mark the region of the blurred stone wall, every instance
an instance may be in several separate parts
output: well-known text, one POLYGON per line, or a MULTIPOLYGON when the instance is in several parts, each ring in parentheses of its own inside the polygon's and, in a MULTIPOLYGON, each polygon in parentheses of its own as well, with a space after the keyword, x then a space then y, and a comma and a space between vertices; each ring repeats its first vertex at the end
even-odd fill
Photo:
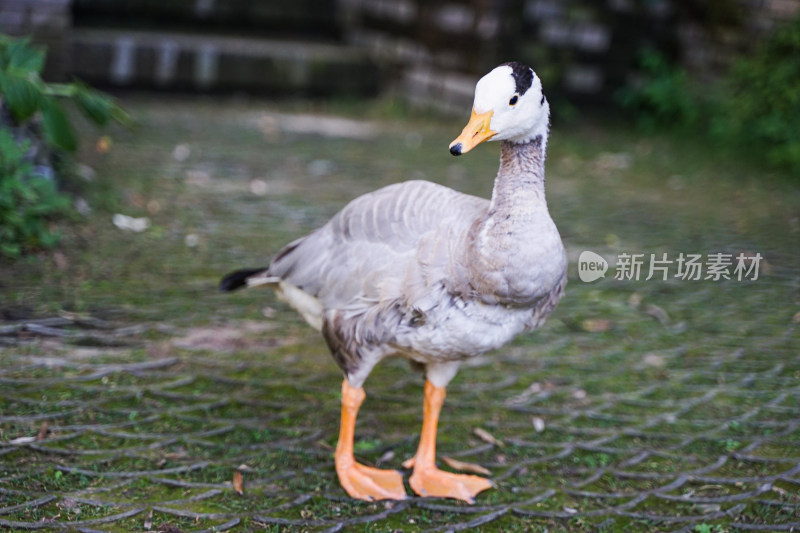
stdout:
POLYGON ((14 35, 33 34, 37 41, 48 46, 47 78, 54 79, 76 76, 96 86, 183 91, 243 91, 273 95, 327 96, 338 94, 365 96, 377 94, 380 80, 377 67, 364 50, 346 43, 342 39, 337 0, 0 0, 0 20, 2 31, 14 35))
POLYGON ((50 51, 45 67, 45 74, 51 79, 62 80, 70 68, 70 57, 67 47, 72 20, 71 11, 71 0, 0 0, 0 32, 14 36, 31 35, 38 42, 47 46, 50 51))
POLYGON ((778 24, 800 14, 800 0, 453 0, 433 3, 422 0, 340 0, 347 24, 347 36, 355 43, 368 49, 379 63, 402 80, 403 91, 413 103, 459 110, 470 103, 473 88, 478 76, 502 61, 519 60, 534 66, 551 95, 567 97, 573 103, 608 104, 617 90, 636 76, 640 51, 647 47, 656 49, 702 76, 720 75, 736 56, 749 48, 778 24))
POLYGON ((193 91, 242 91, 274 95, 328 96, 335 94, 369 95, 377 93, 379 80, 375 66, 363 50, 341 42, 337 0, 74 0, 74 29, 71 41, 71 54, 75 59, 71 72, 95 84, 139 88, 193 91))
POLYGON ((765 36, 782 24, 800 16, 800 0, 737 0, 734 4, 736 8, 710 24, 704 24, 703 17, 693 17, 688 14, 683 17, 676 33, 680 44, 680 62, 698 77, 712 78, 723 72, 740 53, 749 51, 765 36))
POLYGON ((535 68, 551 95, 565 95, 578 104, 583 101, 606 102, 637 66, 637 51, 645 46, 652 46, 673 55, 677 46, 676 36, 671 27, 673 13, 667 0, 640 2, 629 0, 611 0, 604 2, 581 0, 456 0, 434 3, 421 0, 342 0, 341 4, 346 13, 347 35, 353 42, 370 50, 375 60, 401 78, 403 91, 414 104, 460 109, 470 104, 477 76, 503 61, 516 60, 526 62, 535 68))
POLYGON ((301 38, 314 41, 339 39, 338 9, 336 0, 72 0, 75 24, 80 27, 115 28, 126 28, 142 30, 166 30, 192 33, 221 34, 235 36, 256 36, 268 38, 301 38))
POLYGON ((564 96, 574 103, 608 104, 616 90, 635 78, 641 49, 654 47, 702 76, 717 76, 737 56, 782 22, 800 15, 800 0, 357 0, 0 0, 0 30, 14 34, 34 33, 36 39, 49 45, 48 74, 55 78, 73 74, 99 85, 188 90, 242 90, 280 94, 320 95, 341 94, 368 95, 388 86, 399 91, 414 104, 460 110, 470 103, 476 78, 501 61, 516 59, 533 65, 552 97, 564 96))

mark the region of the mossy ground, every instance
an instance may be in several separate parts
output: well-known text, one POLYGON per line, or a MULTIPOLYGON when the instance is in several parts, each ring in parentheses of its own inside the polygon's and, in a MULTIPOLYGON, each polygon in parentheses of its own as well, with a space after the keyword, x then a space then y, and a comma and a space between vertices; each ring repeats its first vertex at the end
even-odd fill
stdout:
MULTIPOLYGON (((572 260, 566 298, 542 329, 464 367, 449 389, 439 433, 439 453, 488 467, 498 487, 479 496, 476 506, 417 499, 395 504, 351 502, 337 484, 331 457, 337 434, 340 375, 321 338, 267 290, 220 295, 215 288, 220 275, 238 267, 264 265, 282 245, 325 222, 351 198, 383 185, 412 178, 436 181, 468 193, 488 197, 497 165, 497 147, 490 144, 455 160, 446 149, 463 124, 458 119, 389 116, 380 106, 347 106, 347 119, 372 121, 375 135, 362 140, 302 133, 281 127, 288 113, 332 114, 322 105, 138 98, 124 102, 140 123, 134 130, 112 132, 112 150, 102 154, 86 141, 81 158, 97 172, 83 194, 94 209, 80 224, 66 229, 61 249, 2 266, 0 310, 14 317, 78 316, 104 319, 116 326, 147 325, 110 334, 65 337, 17 336, 0 353, 0 524, 14 531, 41 526, 115 531, 232 529, 236 531, 415 531, 453 527, 491 531, 727 531, 745 527, 769 530, 798 523, 800 471, 800 293, 800 191, 743 160, 719 159, 712 147, 684 139, 646 138, 622 125, 599 119, 584 125, 554 123, 548 154, 548 200, 572 260), (605 278, 590 284, 578 280, 575 260, 582 249, 613 257, 621 253, 759 253, 764 257, 758 281, 709 281, 615 280, 613 264, 605 278), (143 233, 124 232, 112 224, 113 213, 150 218, 151 227, 143 233), (243 464, 244 494, 233 492, 233 471, 243 464), (503 448, 478 439, 473 429, 482 428, 504 443, 503 448), (50 429, 46 439, 24 444, 14 439, 37 435, 45 421, 50 429)), ((401 361, 386 361, 370 377, 357 431, 357 453, 364 462, 395 468, 414 451, 420 423, 422 380, 401 361)), ((363 123, 337 126, 363 134, 363 123)), ((63 330, 87 333, 78 325, 63 330)))

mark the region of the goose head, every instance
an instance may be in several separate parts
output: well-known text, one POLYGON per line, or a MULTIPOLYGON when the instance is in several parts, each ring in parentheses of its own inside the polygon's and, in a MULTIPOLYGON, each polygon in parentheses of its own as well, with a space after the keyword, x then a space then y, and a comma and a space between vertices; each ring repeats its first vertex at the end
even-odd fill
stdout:
POLYGON ((541 137, 542 147, 545 148, 549 126, 549 105, 543 94, 541 81, 531 68, 518 62, 509 62, 495 68, 479 80, 476 86, 472 112, 469 122, 458 137, 450 145, 450 152, 456 156, 467 152, 482 142, 492 140, 504 140, 516 143, 525 143, 541 137))

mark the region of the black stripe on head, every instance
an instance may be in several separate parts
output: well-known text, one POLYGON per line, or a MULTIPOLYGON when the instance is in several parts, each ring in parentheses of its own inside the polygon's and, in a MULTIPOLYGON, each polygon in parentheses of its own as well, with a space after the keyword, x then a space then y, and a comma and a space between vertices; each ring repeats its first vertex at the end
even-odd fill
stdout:
POLYGON ((522 96, 532 86, 534 74, 531 68, 521 63, 514 61, 505 63, 500 66, 508 66, 512 68, 512 75, 515 81, 516 87, 516 93, 522 96))

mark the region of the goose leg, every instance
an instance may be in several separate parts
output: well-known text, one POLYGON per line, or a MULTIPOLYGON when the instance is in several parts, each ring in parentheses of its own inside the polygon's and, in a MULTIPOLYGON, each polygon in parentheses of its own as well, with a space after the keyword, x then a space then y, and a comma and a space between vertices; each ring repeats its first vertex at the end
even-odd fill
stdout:
POLYGON ((359 464, 355 460, 353 451, 355 426, 358 411, 366 396, 363 388, 353 388, 345 378, 342 387, 342 409, 339 439, 335 453, 335 464, 340 484, 351 497, 368 501, 389 499, 398 500, 403 500, 406 496, 401 473, 393 470, 382 470, 359 464))
POLYGON ((477 494, 493 486, 490 480, 474 475, 465 475, 448 473, 438 469, 435 464, 436 442, 436 436, 439 416, 447 390, 443 387, 438 387, 427 381, 425 387, 423 422, 419 447, 415 456, 403 464, 414 469, 409 481, 414 492, 423 497, 430 496, 452 498, 474 503, 474 499, 477 494))

